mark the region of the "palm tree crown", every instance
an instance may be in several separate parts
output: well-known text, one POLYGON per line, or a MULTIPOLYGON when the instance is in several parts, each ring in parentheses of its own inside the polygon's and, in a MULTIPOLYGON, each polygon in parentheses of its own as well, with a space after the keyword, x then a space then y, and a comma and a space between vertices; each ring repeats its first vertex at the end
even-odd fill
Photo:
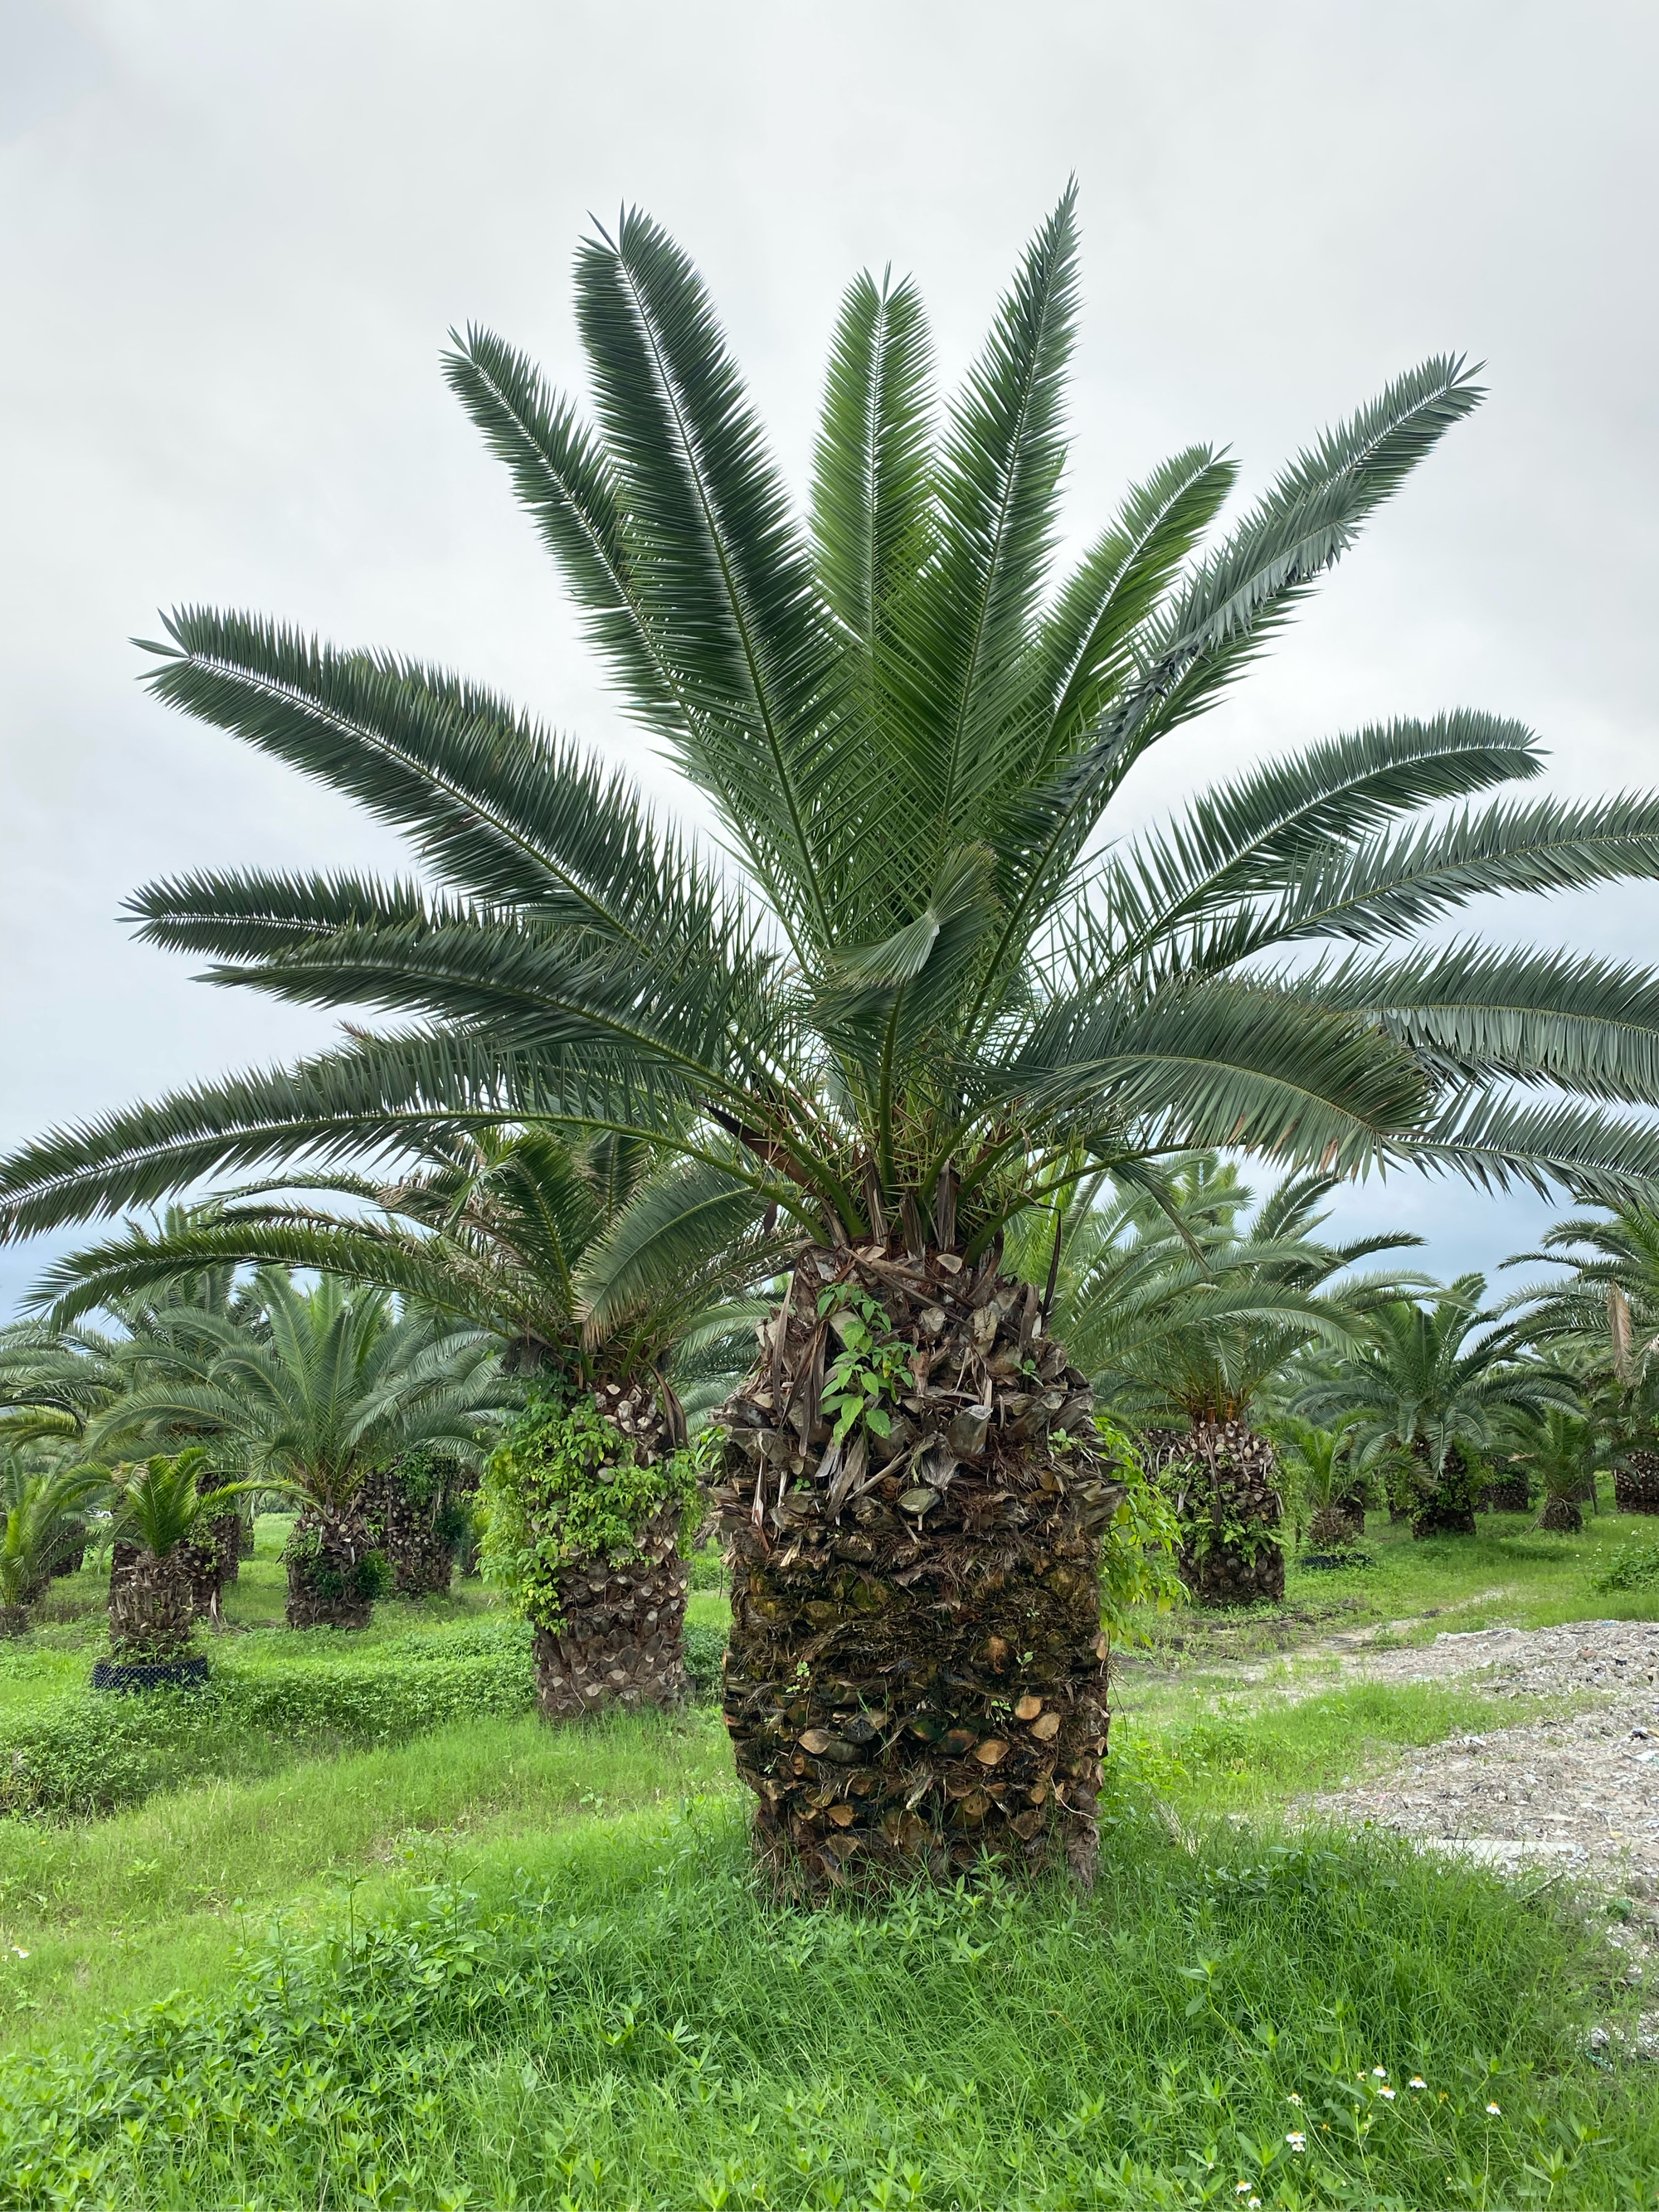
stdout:
POLYGON ((707 799, 734 864, 716 867, 596 761, 474 685, 384 654, 337 651, 258 619, 191 608, 172 617, 151 682, 155 695, 331 784, 407 834, 434 886, 347 876, 205 872, 150 886, 132 908, 149 940, 208 956, 210 978, 313 1005, 380 1008, 404 1022, 288 1070, 206 1085, 42 1139, 0 1172, 3 1217, 14 1235, 155 1197, 226 1166, 376 1152, 516 1117, 623 1136, 708 1167, 832 1243, 902 1228, 978 1255, 1054 1176, 1227 1144, 1343 1176, 1410 1160, 1489 1180, 1620 1180, 1659 1170, 1659 1134, 1611 1109, 1659 1099, 1659 987, 1646 975, 1568 955, 1408 942, 1480 892, 1551 890, 1659 871, 1659 799, 1437 805, 1538 775, 1540 750, 1523 726, 1471 711, 1371 726, 1237 776, 1149 835, 1104 847, 1114 799, 1148 750, 1220 699, 1412 469, 1480 397, 1460 361, 1429 360, 1295 459, 1212 550, 1200 545, 1235 483, 1231 459, 1193 446, 1152 471, 1068 575, 1053 576, 1078 275, 1070 191, 1027 250, 981 356, 936 434, 927 331, 915 287, 858 279, 836 326, 806 527, 796 519, 699 278, 672 240, 636 211, 581 248, 576 284, 595 424, 489 333, 458 338, 446 370, 564 574, 629 709, 707 799))

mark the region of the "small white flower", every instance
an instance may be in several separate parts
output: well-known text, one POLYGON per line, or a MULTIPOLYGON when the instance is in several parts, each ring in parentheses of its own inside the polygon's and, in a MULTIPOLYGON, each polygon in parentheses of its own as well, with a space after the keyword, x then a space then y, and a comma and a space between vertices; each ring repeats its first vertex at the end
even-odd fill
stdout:
POLYGON ((1248 2196, 1250 2191, 1250 2185, 1246 2181, 1241 2180, 1236 2184, 1236 2194, 1242 2196, 1248 2196))
POLYGON ((1292 2151, 1297 2153, 1304 2152, 1308 2140, 1305 2134, 1300 2131, 1290 2131, 1285 2137, 1285 2141, 1292 2151))
POLYGON ((1396 2094, 1394 2087, 1385 2086, 1379 2088, 1378 2094, 1382 2099, 1391 2100, 1395 2098, 1396 2094))
POLYGON ((1500 2107, 1497 2103, 1489 2101, 1486 2106, 1486 2112, 1492 2117, 1500 2116, 1500 2107))
POLYGON ((1304 2101, 1299 2094, 1296 2093, 1290 2093, 1287 2100, 1296 2106, 1301 2106, 1304 2101))
POLYGON ((1260 2212, 1262 2200, 1258 2197, 1252 2195, 1249 2199, 1247 2212, 1260 2212))
POLYGON ((1371 2069, 1374 2078, 1380 2080, 1387 2080, 1387 2069, 1378 2065, 1371 2069))
POLYGON ((1408 2086, 1414 2090, 1426 2089, 1427 2084, 1424 2078, 1419 2075, 1415 2075, 1411 2078, 1408 2086))
POLYGON ((27 1959, 30 1954, 28 1950, 21 1947, 12 1946, 15 1955, 20 1959, 27 1959))

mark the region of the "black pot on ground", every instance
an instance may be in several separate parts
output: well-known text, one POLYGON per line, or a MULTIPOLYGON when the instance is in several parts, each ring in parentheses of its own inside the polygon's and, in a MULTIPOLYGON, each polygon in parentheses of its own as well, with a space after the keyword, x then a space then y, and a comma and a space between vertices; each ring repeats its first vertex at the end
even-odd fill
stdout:
POLYGON ((158 1661, 132 1661, 101 1658, 94 1662, 91 1683, 94 1689, 126 1692, 135 1692, 168 1687, 191 1687, 205 1686, 209 1674, 207 1657, 198 1654, 180 1658, 158 1661))

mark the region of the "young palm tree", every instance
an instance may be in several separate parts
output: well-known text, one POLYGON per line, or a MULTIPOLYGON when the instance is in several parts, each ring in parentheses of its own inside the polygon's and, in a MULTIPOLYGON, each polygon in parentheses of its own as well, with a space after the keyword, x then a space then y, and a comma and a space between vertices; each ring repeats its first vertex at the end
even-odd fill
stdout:
POLYGON ((1570 1376, 1516 1357, 1515 1339, 1483 1305, 1485 1278, 1472 1273, 1454 1281, 1428 1306, 1402 1299, 1385 1304, 1370 1316, 1371 1340, 1345 1358, 1334 1380, 1315 1384, 1304 1395, 1297 1410, 1323 1422, 1346 1417, 1354 1422, 1355 1450, 1361 1465, 1380 1464, 1410 1488, 1413 1536, 1474 1533, 1478 1455, 1492 1444, 1498 1420, 1510 1416, 1540 1422, 1551 1406, 1572 1410, 1577 1401, 1570 1376))
POLYGON ((398 1322, 388 1293, 347 1287, 326 1275, 309 1291, 301 1291, 280 1268, 264 1268, 254 1283, 270 1330, 265 1342, 228 1325, 198 1380, 159 1380, 131 1391, 88 1428, 92 1451, 185 1431, 212 1438, 217 1460, 246 1473, 245 1489, 288 1488, 305 1501, 287 1547, 289 1626, 366 1626, 380 1578, 379 1558, 358 1508, 358 1492, 368 1472, 418 1445, 461 1464, 477 1464, 481 1434, 503 1401, 495 1340, 484 1332, 412 1318, 398 1322))
POLYGON ((1286 1413, 1273 1422, 1278 1454, 1302 1506, 1308 1510, 1307 1541, 1317 1551, 1339 1551, 1364 1536, 1364 1478, 1357 1478, 1350 1456, 1351 1438, 1346 1423, 1336 1428, 1322 1428, 1286 1413))
MULTIPOLYGON (((763 1306, 733 1294, 778 1261, 773 1243, 750 1232, 757 1210, 750 1191, 703 1169, 653 1175, 644 1147, 607 1137, 570 1146, 545 1127, 462 1133, 434 1144, 391 1185, 341 1174, 284 1186, 288 1198, 238 1193, 158 1236, 131 1221, 121 1236, 58 1261, 40 1289, 62 1326, 88 1310, 137 1297, 183 1267, 220 1268, 242 1262, 307 1267, 402 1295, 493 1334, 512 1372, 556 1384, 568 1399, 587 1395, 634 1462, 654 1468, 686 1442, 686 1414, 674 1387, 679 1345, 690 1337, 699 1368, 719 1351, 731 1380, 746 1363, 763 1306), (653 1251, 666 1231, 672 1243, 672 1277, 653 1266, 653 1251), (348 1216, 325 1200, 344 1197, 374 1210, 348 1216), (749 1345, 734 1360, 730 1340, 743 1329, 749 1345)), ((549 1617, 535 1619, 538 1686, 544 1711, 556 1717, 611 1701, 676 1703, 688 1692, 682 1639, 689 1576, 679 1543, 682 1516, 665 1509, 615 1556, 584 1555, 572 1563, 549 1617)), ((400 1595, 448 1586, 451 1560, 440 1522, 458 1479, 476 1483, 476 1475, 420 1449, 365 1476, 356 1496, 361 1516, 388 1556, 400 1595), (426 1479, 415 1496, 410 1477, 417 1465, 426 1479)))
POLYGON ((1542 1500, 1536 1526, 1552 1533, 1578 1534, 1583 1528, 1583 1505, 1587 1500, 1595 1505, 1599 1473, 1608 1462, 1613 1445, 1605 1428, 1589 1413, 1564 1406, 1547 1406, 1520 1447, 1540 1477, 1542 1500))
POLYGON ((807 529, 796 520, 697 274, 670 238, 638 212, 581 249, 576 282, 598 428, 487 332, 459 340, 447 373, 498 453, 637 718, 672 755, 714 815, 730 863, 711 866, 611 774, 477 687, 384 654, 337 652, 264 621, 193 609, 173 615, 152 681, 156 695, 349 793, 408 835, 435 883, 210 872, 153 886, 134 908, 149 939, 210 957, 211 976, 306 1003, 387 1009, 398 1024, 292 1068, 210 1084, 45 1137, 0 1168, 0 1207, 14 1235, 153 1198, 210 1172, 313 1155, 393 1154, 424 1133, 521 1120, 634 1136, 743 1182, 796 1225, 805 1245, 757 1374, 733 1406, 726 1531, 739 1553, 726 1710, 766 1851, 811 1882, 1001 1851, 1022 1865, 1090 1864, 1104 1713, 1092 1594, 1107 1470, 1094 1474, 1082 1378, 1042 1335, 1041 1413, 1005 1423, 993 1361, 1032 1359, 1041 1302, 1000 1270, 1003 1232, 1066 1163, 1143 1173, 1169 1152, 1228 1145, 1345 1176, 1406 1161, 1496 1182, 1601 1177, 1609 1189, 1659 1169, 1659 1133, 1615 1106, 1659 1096, 1659 988, 1645 975, 1571 956, 1416 939, 1478 894, 1565 889, 1659 870, 1659 800, 1467 802, 1542 766, 1528 730, 1474 712, 1378 725, 1249 771, 1148 836, 1106 846, 1114 801, 1154 745, 1216 703, 1479 392, 1460 362, 1431 360, 1297 458, 1212 550, 1200 545, 1235 482, 1231 460, 1195 446, 1152 471, 1068 575, 1051 582, 1077 282, 1074 201, 1069 191, 1027 251, 981 357, 936 436, 927 332, 915 288, 858 279, 836 329, 807 529), (909 1425, 902 1457, 822 1418, 828 1338, 836 1319, 869 1332, 877 1358, 842 1371, 909 1425))
POLYGON ((118 1661, 167 1663, 186 1656, 197 1610, 193 1586, 198 1570, 197 1558, 216 1518, 252 1486, 214 1483, 209 1473, 210 1455, 206 1447, 194 1445, 173 1455, 154 1455, 137 1466, 120 1466, 106 1477, 115 1492, 109 1610, 110 1637, 118 1661))
POLYGON ((67 1527, 72 1526, 76 1508, 107 1484, 107 1475, 102 1468, 76 1468, 55 1472, 27 1471, 17 1451, 7 1452, 0 1475, 0 1510, 5 1516, 0 1528, 0 1637, 21 1635, 28 1626, 29 1609, 45 1590, 57 1568, 67 1527))
POLYGON ((1355 1277, 1349 1273, 1363 1260, 1419 1242, 1409 1234, 1386 1234, 1335 1246, 1317 1241, 1329 1178, 1293 1175, 1269 1193, 1248 1222, 1239 1219, 1253 1197, 1234 1168, 1207 1157, 1183 1165, 1158 1206, 1140 1190, 1088 1208, 1074 1224, 1058 1224, 1052 1257, 1054 1324, 1104 1403, 1141 1431, 1142 1455, 1173 1496, 1186 1534, 1181 1574, 1200 1602, 1222 1605, 1283 1598, 1285 1560, 1275 1534, 1284 1509, 1273 1443, 1255 1425, 1254 1411, 1268 1383, 1301 1347, 1346 1348, 1360 1332, 1366 1311, 1401 1291, 1400 1275, 1355 1277))

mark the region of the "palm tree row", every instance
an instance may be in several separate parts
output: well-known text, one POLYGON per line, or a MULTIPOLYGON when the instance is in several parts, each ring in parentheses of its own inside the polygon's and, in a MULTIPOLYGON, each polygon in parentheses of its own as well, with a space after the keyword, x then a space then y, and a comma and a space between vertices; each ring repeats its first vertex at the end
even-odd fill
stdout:
MULTIPOLYGON (((206 957, 214 982, 389 1018, 298 1066, 214 1082, 47 1134, 0 1166, 0 1221, 15 1236, 148 1202, 225 1173, 383 1172, 507 1126, 568 1144, 638 1147, 666 1180, 629 1281, 647 1298, 702 1264, 714 1214, 741 1237, 775 1217, 793 1237, 793 1262, 750 1376, 728 1405, 716 1501, 734 1572, 726 1711, 769 1862, 805 1890, 993 1856, 1090 1874, 1106 1718, 1095 1577, 1112 1536, 1115 1468, 1089 1420, 1089 1379, 1058 1338, 1030 1232, 1102 1174, 1162 1205, 1179 1161, 1227 1146, 1318 1180, 1408 1166, 1626 1199, 1659 1169, 1659 1138, 1639 1110, 1659 1097, 1654 978, 1584 957, 1447 942, 1438 927, 1478 896, 1574 889, 1659 870, 1659 799, 1491 796, 1542 770, 1531 732, 1478 711, 1375 724, 1250 769, 1129 838, 1112 825, 1131 772, 1242 677, 1382 505, 1481 397, 1460 360, 1429 360, 1300 453, 1224 533, 1206 544, 1238 473, 1225 453, 1194 445, 1152 471, 1066 574, 1054 573, 1078 279, 1074 200, 1069 191, 1025 252, 979 361, 940 420, 923 307, 913 284, 856 280, 836 325, 806 519, 797 519, 696 270, 665 232, 635 211, 582 246, 575 273, 592 422, 491 333, 457 338, 445 370, 564 576, 629 712, 668 754, 717 826, 718 860, 599 762, 476 685, 389 654, 336 650, 261 618, 188 608, 169 617, 149 681, 155 696, 347 793, 409 839, 419 878, 208 871, 149 886, 131 906, 146 939, 206 957)), ((1256 1356, 1196 1283, 1206 1379, 1173 1395, 1209 1474, 1256 1356)), ((1340 1332, 1340 1304, 1291 1267, 1262 1327, 1340 1332)))

